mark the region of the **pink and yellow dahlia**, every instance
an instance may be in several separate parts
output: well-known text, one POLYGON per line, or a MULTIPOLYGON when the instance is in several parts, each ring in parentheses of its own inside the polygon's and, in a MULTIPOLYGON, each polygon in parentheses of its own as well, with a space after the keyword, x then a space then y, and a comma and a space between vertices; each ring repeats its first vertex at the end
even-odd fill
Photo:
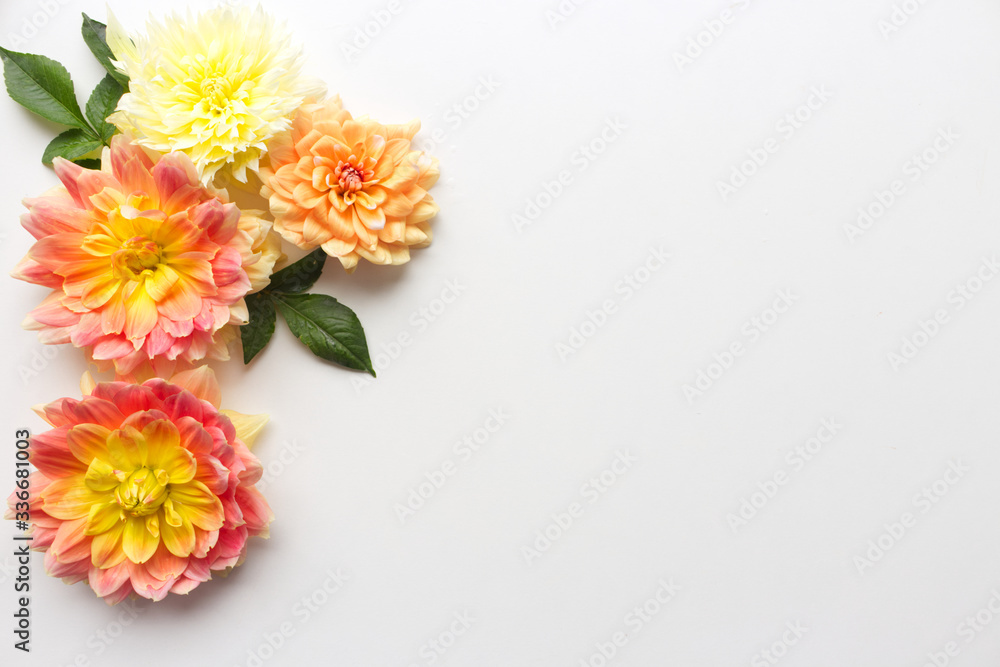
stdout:
MULTIPOLYGON (((34 549, 45 552, 46 572, 72 584, 86 579, 97 595, 113 605, 134 594, 158 601, 170 593, 186 594, 217 572, 238 566, 245 556, 248 537, 266 534, 273 514, 255 485, 262 475, 261 462, 247 449, 266 419, 219 411, 220 390, 211 369, 203 367, 174 376, 170 381, 155 378, 140 385, 115 382, 94 384, 81 401, 65 398, 35 410, 54 428, 30 438, 30 459, 37 470, 29 477, 30 506, 34 549)), ((14 509, 16 493, 8 502, 14 509)))
POLYGON ((141 363, 158 357, 185 362, 229 358, 223 327, 247 322, 246 294, 265 287, 280 250, 268 223, 242 211, 226 200, 225 194, 202 186, 190 158, 180 153, 152 157, 119 135, 105 152, 102 170, 89 170, 59 158, 53 164, 63 186, 24 203, 28 209, 21 223, 37 240, 12 275, 20 279, 52 288, 52 292, 26 319, 25 328, 39 330, 41 341, 52 344, 69 343, 88 350, 95 361, 113 361, 119 373, 128 373, 141 363))
POLYGON ((277 231, 288 240, 307 250, 320 246, 330 255, 338 258, 349 272, 355 269, 360 257, 376 264, 401 264, 409 261, 411 248, 427 247, 432 237, 429 221, 439 210, 428 190, 439 177, 438 160, 411 148, 411 141, 421 126, 417 120, 405 125, 383 125, 367 118, 354 119, 341 105, 339 97, 303 105, 293 121, 291 132, 280 135, 268 144, 270 163, 259 170, 263 185, 261 194, 269 200, 277 231))

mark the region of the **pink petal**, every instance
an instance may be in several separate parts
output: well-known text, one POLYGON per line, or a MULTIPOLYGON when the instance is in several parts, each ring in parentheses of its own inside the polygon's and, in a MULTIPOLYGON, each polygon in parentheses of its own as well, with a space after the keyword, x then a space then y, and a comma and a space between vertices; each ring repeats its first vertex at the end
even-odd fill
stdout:
POLYGON ((82 208, 89 209, 91 205, 90 197, 100 192, 106 187, 117 188, 118 184, 112 175, 100 171, 85 169, 73 163, 62 158, 57 158, 52 162, 56 173, 75 202, 82 208))
POLYGON ((236 497, 243 511, 243 516, 247 524, 247 528, 253 533, 263 532, 274 518, 273 513, 260 491, 253 487, 241 486, 236 489, 236 497))
MULTIPOLYGON (((89 583, 91 587, 99 597, 107 597, 112 595, 124 586, 129 579, 129 569, 127 560, 117 565, 106 569, 101 569, 92 565, 89 570, 89 583)), ((128 594, 132 589, 128 586, 128 594)))
POLYGON ((23 281, 48 287, 55 289, 60 289, 63 283, 63 279, 31 258, 26 256, 19 262, 11 273, 12 277, 23 281))

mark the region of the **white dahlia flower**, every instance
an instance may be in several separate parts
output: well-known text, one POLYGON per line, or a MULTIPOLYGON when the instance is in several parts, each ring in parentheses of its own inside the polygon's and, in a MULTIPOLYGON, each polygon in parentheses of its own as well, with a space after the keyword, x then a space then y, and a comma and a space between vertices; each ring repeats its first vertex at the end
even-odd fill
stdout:
POLYGON ((306 97, 323 97, 326 88, 320 81, 302 75, 303 51, 293 43, 289 28, 258 8, 220 6, 195 16, 172 14, 160 20, 149 19, 146 36, 128 34, 110 13, 106 41, 117 59, 116 66, 130 78, 129 89, 108 121, 139 144, 162 153, 178 151, 188 154, 207 183, 221 170, 227 170, 239 181, 246 182, 246 169, 256 172, 268 140, 291 127, 291 117, 306 97))

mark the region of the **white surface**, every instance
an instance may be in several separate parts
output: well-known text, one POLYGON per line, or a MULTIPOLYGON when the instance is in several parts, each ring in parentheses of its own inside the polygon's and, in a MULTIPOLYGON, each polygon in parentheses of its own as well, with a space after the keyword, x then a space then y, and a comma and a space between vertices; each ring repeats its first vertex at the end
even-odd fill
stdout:
MULTIPOLYGON (((273 416, 255 451, 279 473, 265 490, 277 516, 270 541, 253 541, 244 567, 183 597, 148 605, 116 639, 122 608, 107 608, 83 585, 70 587, 43 575, 35 557, 33 654, 14 652, 8 629, 0 654, 4 665, 246 665, 284 622, 293 633, 264 665, 406 666, 431 664, 428 643, 447 630, 456 612, 472 614, 471 628, 432 664, 529 667, 602 665, 595 645, 630 632, 611 665, 771 665, 761 654, 797 622, 808 630, 778 663, 785 667, 919 667, 954 640, 957 667, 992 667, 1000 657, 1000 617, 972 632, 962 625, 1000 591, 1000 452, 997 426, 1000 281, 989 282, 963 309, 948 295, 999 250, 1000 8, 986 0, 926 1, 900 30, 885 38, 877 25, 893 13, 892 0, 708 2, 586 1, 553 30, 545 14, 559 2, 400 1, 401 10, 351 64, 339 46, 388 2, 269 2, 268 9, 288 18, 310 53, 312 67, 354 112, 397 123, 419 116, 443 166, 435 244, 402 270, 366 266, 347 277, 331 262, 319 288, 352 306, 362 317, 374 355, 403 333, 413 340, 369 387, 354 386, 360 376, 316 363, 284 328, 252 368, 234 360, 220 370, 226 406, 273 416), (779 148, 740 191, 723 203, 716 183, 772 137, 779 148), (850 244, 843 228, 898 178, 906 191, 868 232, 850 244), (449 459, 457 471, 403 526, 393 507, 449 459), (895 371, 886 357, 941 308, 950 319, 912 361, 895 371), (569 530, 529 566, 521 549, 574 501, 584 508, 569 530), (734 533, 726 516, 780 470, 790 478, 747 525, 734 533), (565 169, 573 181, 534 223, 518 232, 511 217, 565 169), (737 340, 746 351, 704 395, 689 403, 682 389, 737 340), (694 63, 680 71, 673 56, 729 5, 734 19, 694 63), (555 348, 608 298, 619 308, 565 363, 555 348), (917 521, 878 563, 860 573, 855 559, 908 511, 917 521), (580 489, 619 453, 628 451, 638 461, 592 504, 580 489), (671 253, 670 261, 627 301, 615 285, 645 262, 652 247, 671 253), (453 451, 454 443, 481 426, 495 407, 510 418, 467 462, 453 451), (844 426, 800 471, 785 459, 830 417, 844 426), (656 593, 663 578, 682 588, 639 632, 626 615, 656 593), (797 299, 755 343, 740 330, 769 306, 780 289, 797 299), (949 127, 959 138, 915 181, 904 166, 949 127), (628 126, 585 171, 575 153, 616 118, 628 126), (926 513, 914 497, 945 474, 953 460, 969 469, 926 513), (296 606, 339 568, 350 579, 309 617, 296 606), (776 124, 808 100, 815 86, 832 94, 792 136, 776 124), (451 280, 465 289, 426 329, 410 319, 437 299, 451 280), (500 82, 460 124, 447 111, 477 90, 481 76, 500 82)), ((44 291, 10 280, 4 283, 3 370, 4 479, 11 479, 15 427, 42 428, 27 406, 77 392, 81 355, 65 348, 34 377, 21 377, 43 348, 17 324, 44 291)), ((16 223, 22 197, 41 193, 56 180, 37 160, 53 132, 4 97, 0 110, 8 150, 0 193, 0 265, 11 268, 30 243, 16 223)), ((67 62, 82 92, 101 77, 78 35, 80 9, 103 19, 104 3, 92 0, 63 7, 23 48, 67 62)), ((35 0, 0 5, 4 44, 39 8, 35 0)), ((125 25, 139 26, 154 1, 113 2, 125 25)), ((6 573, 0 607, 12 611, 15 597, 6 573)))

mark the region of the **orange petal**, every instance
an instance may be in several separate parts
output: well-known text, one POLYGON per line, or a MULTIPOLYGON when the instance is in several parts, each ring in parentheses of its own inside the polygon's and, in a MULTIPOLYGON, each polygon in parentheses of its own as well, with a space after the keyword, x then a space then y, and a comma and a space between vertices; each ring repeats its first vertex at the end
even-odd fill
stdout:
POLYGON ((212 369, 206 365, 198 368, 173 375, 170 379, 170 383, 186 389, 199 398, 207 401, 217 408, 221 406, 221 390, 217 379, 212 369))
POLYGON ((89 466, 94 459, 108 458, 107 441, 111 433, 110 429, 98 424, 81 424, 71 429, 67 434, 67 445, 74 456, 82 463, 89 466))
POLYGON ((147 291, 144 284, 139 284, 125 302, 126 312, 126 319, 124 333, 131 340, 142 339, 150 333, 156 324, 158 317, 158 313, 156 303, 147 291))
POLYGON ((113 567, 124 561, 126 557, 122 548, 122 539, 125 523, 120 521, 110 530, 94 537, 91 547, 91 561, 94 566, 103 569, 113 567))

